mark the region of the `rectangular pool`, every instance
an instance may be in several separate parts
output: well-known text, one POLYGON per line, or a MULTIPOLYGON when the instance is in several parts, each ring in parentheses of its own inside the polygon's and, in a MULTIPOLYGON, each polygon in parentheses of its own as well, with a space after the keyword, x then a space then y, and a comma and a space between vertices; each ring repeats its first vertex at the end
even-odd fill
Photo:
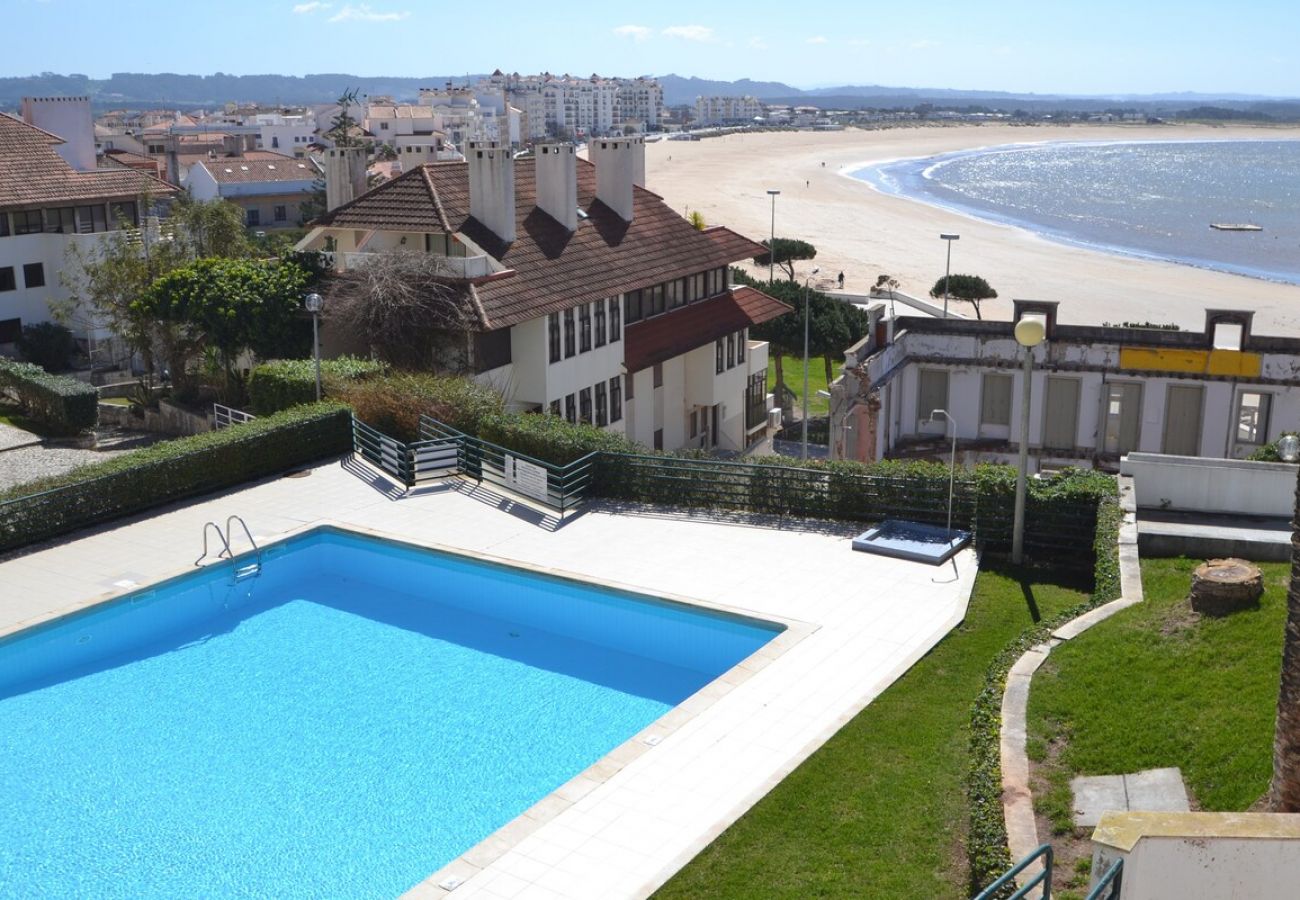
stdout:
POLYGON ((236 578, 237 564, 223 563, 0 640, 0 894, 7 896, 175 897, 179 896, 392 897, 419 883, 775 637, 783 627, 322 527, 266 549, 260 575, 236 578))

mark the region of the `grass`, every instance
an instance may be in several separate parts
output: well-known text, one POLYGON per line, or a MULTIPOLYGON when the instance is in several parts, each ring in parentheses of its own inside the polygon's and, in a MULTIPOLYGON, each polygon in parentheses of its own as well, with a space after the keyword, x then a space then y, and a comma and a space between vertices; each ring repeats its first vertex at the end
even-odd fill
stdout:
POLYGON ((1272 763, 1272 744, 1286 606, 1287 564, 1261 564, 1267 586, 1260 607, 1221 618, 1195 617, 1185 599, 1197 560, 1159 559, 1141 563, 1146 602, 1121 613, 1055 649, 1034 680, 1029 703, 1029 751, 1050 786, 1038 804, 1059 835, 1072 830, 1069 779, 1077 775, 1121 774, 1156 767, 1178 766, 1200 808, 1213 811, 1242 811, 1252 806, 1268 788, 1272 763))
MULTIPOLYGON (((825 370, 824 360, 820 357, 814 357, 810 360, 809 375, 809 417, 826 416, 829 411, 829 401, 816 393, 820 390, 829 390, 825 370)), ((801 401, 803 389, 803 357, 783 356, 783 372, 787 387, 799 398, 795 405, 801 409, 801 401)), ((773 393, 776 389, 776 367, 775 358, 771 358, 768 367, 768 390, 773 393)))
POLYGON ((1005 645, 1040 618, 1047 618, 1088 599, 1083 589, 1049 582, 1022 582, 1008 573, 980 572, 966 621, 726 831, 659 891, 657 898, 850 897, 969 898, 964 838, 969 812, 963 783, 969 764, 969 715, 989 662, 1005 645))
POLYGON ((99 403, 118 406, 129 407, 132 402, 129 398, 123 397, 114 397, 110 398, 102 398, 99 403))

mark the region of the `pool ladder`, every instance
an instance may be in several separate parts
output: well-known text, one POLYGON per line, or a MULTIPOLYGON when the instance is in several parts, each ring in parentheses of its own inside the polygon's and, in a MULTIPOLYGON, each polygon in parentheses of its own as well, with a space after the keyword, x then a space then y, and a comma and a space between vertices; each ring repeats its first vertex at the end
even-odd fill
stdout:
POLYGON ((221 548, 214 559, 233 558, 231 543, 233 533, 233 524, 237 522, 241 527, 249 543, 256 553, 255 561, 234 570, 233 577, 235 581, 260 574, 262 562, 262 553, 245 521, 239 515, 230 515, 227 520, 224 533, 215 521, 206 522, 203 529, 203 554, 194 562, 195 566, 199 566, 210 556, 209 543, 209 532, 215 533, 221 548))

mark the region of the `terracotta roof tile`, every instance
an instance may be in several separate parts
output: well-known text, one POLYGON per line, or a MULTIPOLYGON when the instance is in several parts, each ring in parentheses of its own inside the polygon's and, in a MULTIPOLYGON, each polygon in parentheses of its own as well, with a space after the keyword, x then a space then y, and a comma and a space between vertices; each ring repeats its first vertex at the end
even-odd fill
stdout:
POLYGON ((792 307, 752 287, 740 286, 714 297, 626 327, 625 332, 625 364, 629 372, 636 372, 702 346, 707 345, 728 334, 778 317, 792 311, 792 307))
POLYGON ((204 159, 200 162, 218 183, 253 183, 314 180, 319 174, 317 166, 309 159, 298 160, 290 158, 272 159, 252 159, 245 158, 219 158, 215 160, 204 159))

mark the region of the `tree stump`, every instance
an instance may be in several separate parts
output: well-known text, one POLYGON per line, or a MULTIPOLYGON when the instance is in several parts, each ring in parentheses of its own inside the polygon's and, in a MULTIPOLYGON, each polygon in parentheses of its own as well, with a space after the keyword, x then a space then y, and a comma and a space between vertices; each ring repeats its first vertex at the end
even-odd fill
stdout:
POLYGON ((1224 616, 1239 610, 1258 606, 1263 590, 1262 574, 1258 567, 1242 559, 1230 558, 1209 560, 1194 571, 1189 599, 1193 610, 1199 613, 1212 616, 1224 616))

